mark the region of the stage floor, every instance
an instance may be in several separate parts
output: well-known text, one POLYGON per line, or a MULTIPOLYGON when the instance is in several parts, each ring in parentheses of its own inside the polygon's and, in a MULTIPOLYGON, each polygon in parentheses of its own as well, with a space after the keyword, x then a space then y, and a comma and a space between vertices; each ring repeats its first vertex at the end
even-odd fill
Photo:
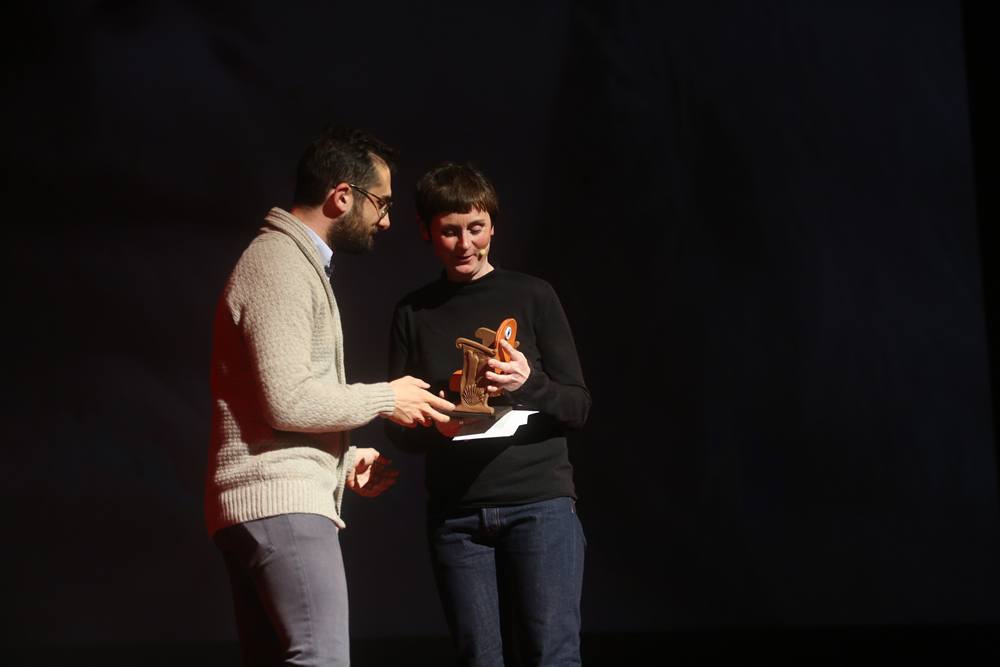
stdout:
MULTIPOLYGON (((650 665, 691 666, 745 664, 752 661, 768 665, 841 665, 888 664, 890 660, 909 659, 967 665, 994 665, 1000 657, 1000 625, 969 626, 802 628, 745 628, 622 634, 585 634, 582 641, 583 664, 589 666, 650 665)), ((240 667, 236 642, 205 643, 179 642, 175 643, 136 643, 22 647, 8 645, 0 658, 1 663, 20 667, 77 665, 128 666, 240 667)), ((423 665, 444 666, 455 664, 449 641, 443 637, 416 637, 412 638, 354 638, 352 645, 352 667, 417 666, 423 665)))

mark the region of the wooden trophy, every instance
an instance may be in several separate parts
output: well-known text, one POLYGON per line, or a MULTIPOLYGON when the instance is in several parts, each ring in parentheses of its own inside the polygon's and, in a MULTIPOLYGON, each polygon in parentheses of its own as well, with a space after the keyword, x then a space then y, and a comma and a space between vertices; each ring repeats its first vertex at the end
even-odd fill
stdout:
POLYGON ((461 401, 452 414, 467 414, 494 417, 495 409, 488 405, 487 387, 489 383, 484 374, 489 370, 488 360, 492 358, 505 362, 510 362, 510 355, 500 346, 500 341, 505 340, 515 348, 520 344, 516 341, 517 323, 514 318, 506 318, 495 331, 481 326, 475 333, 478 341, 462 337, 456 338, 456 347, 462 351, 462 369, 454 372, 449 380, 449 390, 459 393, 461 401))

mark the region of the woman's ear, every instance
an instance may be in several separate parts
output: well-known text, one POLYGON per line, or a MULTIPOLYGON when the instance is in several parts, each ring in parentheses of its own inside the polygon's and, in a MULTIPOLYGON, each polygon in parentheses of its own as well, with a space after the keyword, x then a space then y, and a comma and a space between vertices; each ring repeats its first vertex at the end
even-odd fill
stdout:
POLYGON ((419 227, 421 236, 425 242, 430 242, 430 230, 427 224, 422 219, 418 218, 419 227))

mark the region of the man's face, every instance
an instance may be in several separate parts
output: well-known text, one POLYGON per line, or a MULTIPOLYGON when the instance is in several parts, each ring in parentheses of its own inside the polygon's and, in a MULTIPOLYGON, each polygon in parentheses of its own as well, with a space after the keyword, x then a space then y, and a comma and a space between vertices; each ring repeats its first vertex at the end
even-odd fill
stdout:
POLYGON ((435 216, 427 230, 436 255, 441 262, 450 280, 454 282, 465 282, 478 279, 493 269, 488 260, 488 251, 494 231, 489 213, 476 209, 466 213, 452 213, 435 216))
POLYGON ((365 188, 370 194, 365 194, 359 190, 352 188, 353 202, 351 209, 344 213, 337 222, 330 227, 327 242, 333 249, 353 254, 361 254, 371 251, 374 247, 374 238, 377 233, 390 227, 389 212, 379 219, 380 206, 376 197, 386 200, 391 199, 391 177, 388 167, 380 161, 375 162, 376 180, 373 186, 365 188))

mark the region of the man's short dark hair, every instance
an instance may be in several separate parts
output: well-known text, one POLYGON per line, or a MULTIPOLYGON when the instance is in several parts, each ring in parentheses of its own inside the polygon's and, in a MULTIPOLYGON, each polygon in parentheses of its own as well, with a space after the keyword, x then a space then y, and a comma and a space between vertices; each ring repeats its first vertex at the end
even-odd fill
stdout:
POLYGON ((468 164, 444 163, 434 168, 422 176, 416 185, 416 209, 421 221, 429 225, 435 216, 452 213, 467 213, 475 209, 488 212, 494 225, 499 213, 498 197, 492 184, 478 169, 468 164))
POLYGON ((396 152, 374 137, 361 130, 333 126, 327 128, 311 142, 302 155, 298 164, 293 204, 305 206, 322 206, 328 192, 339 183, 346 182, 365 188, 374 185, 376 178, 374 157, 384 161, 392 172, 395 168, 396 152))

